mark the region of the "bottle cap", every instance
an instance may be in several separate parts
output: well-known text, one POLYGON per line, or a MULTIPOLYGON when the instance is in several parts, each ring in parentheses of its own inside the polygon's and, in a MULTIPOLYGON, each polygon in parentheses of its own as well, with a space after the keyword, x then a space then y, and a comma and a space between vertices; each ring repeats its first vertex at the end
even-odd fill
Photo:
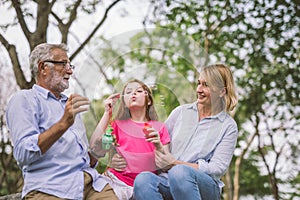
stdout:
POLYGON ((106 130, 106 133, 111 134, 113 131, 113 129, 111 125, 109 124, 106 130))
POLYGON ((147 123, 144 123, 143 131, 145 135, 148 135, 149 133, 147 129, 152 127, 151 124, 150 124, 146 122, 147 123))

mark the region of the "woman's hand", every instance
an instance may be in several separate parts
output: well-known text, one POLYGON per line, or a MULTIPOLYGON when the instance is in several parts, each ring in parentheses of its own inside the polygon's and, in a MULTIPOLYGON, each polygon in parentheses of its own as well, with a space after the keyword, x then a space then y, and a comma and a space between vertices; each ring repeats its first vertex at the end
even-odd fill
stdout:
POLYGON ((155 160, 156 166, 160 169, 164 170, 165 171, 173 167, 173 166, 177 160, 173 157, 171 153, 167 152, 163 152, 157 151, 155 153, 155 160))
POLYGON ((126 161, 121 155, 117 153, 116 155, 115 153, 110 164, 110 167, 116 170, 117 171, 124 171, 124 169, 125 169, 127 165, 126 161))

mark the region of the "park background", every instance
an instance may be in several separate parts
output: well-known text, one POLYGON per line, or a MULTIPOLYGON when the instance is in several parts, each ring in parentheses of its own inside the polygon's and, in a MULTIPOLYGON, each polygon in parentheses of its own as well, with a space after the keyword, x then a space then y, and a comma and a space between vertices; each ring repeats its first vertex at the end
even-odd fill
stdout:
POLYGON ((0 5, 0 153, 0 196, 20 192, 23 184, 22 175, 12 154, 12 148, 5 120, 6 105, 13 94, 21 89, 28 89, 35 83, 30 70, 28 56, 30 52, 37 44, 45 42, 54 43, 64 43, 68 45, 71 62, 76 66, 67 95, 74 92, 87 96, 91 101, 90 111, 83 114, 89 137, 103 112, 103 100, 111 93, 121 91, 121 87, 128 79, 137 78, 147 83, 153 90, 156 106, 161 121, 164 121, 172 109, 181 104, 188 103, 195 100, 197 73, 201 66, 218 62, 230 66, 234 74, 239 98, 239 105, 232 114, 238 124, 239 136, 235 153, 230 168, 223 178, 225 185, 221 198, 228 200, 247 199, 300 199, 300 152, 299 148, 300 134, 300 54, 299 50, 300 36, 300 4, 299 0, 177 0, 105 0, 18 0, 1 0, 0 5))

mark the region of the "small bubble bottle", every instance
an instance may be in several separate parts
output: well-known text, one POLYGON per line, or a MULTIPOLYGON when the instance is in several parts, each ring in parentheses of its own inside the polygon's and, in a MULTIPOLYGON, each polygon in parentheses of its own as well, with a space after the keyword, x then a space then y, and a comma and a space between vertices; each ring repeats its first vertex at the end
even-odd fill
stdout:
POLYGON ((109 150, 113 142, 113 140, 114 140, 112 135, 113 129, 110 124, 109 124, 107 128, 105 133, 102 138, 102 149, 109 150))

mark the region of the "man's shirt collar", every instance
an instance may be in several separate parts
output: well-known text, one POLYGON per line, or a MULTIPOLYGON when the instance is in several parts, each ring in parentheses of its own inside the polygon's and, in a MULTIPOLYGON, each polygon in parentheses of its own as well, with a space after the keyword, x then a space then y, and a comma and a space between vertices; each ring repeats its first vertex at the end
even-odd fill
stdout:
MULTIPOLYGON (((33 85, 33 90, 35 91, 45 99, 49 99, 47 98, 49 97, 57 99, 54 94, 53 94, 48 90, 36 84, 33 85)), ((67 101, 68 97, 65 95, 61 93, 60 96, 61 96, 60 101, 67 101)))

